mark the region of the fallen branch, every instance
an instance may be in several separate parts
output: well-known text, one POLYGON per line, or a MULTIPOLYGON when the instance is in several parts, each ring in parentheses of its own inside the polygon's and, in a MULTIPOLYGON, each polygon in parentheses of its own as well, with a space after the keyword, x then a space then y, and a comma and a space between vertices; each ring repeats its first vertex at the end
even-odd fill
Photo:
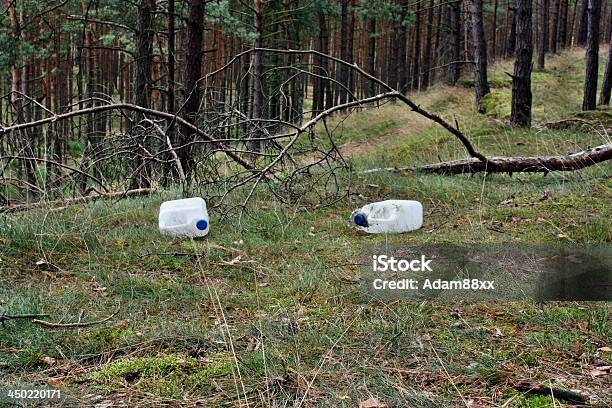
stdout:
POLYGON ((44 201, 34 203, 0 207, 0 213, 11 213, 29 210, 39 208, 53 207, 60 206, 60 208, 68 206, 75 205, 99 199, 119 198, 146 195, 156 192, 156 188, 142 188, 140 189, 136 189, 124 191, 98 194, 62 200, 44 201))
POLYGON ((457 174, 483 172, 512 173, 517 172, 546 173, 553 171, 572 171, 581 169, 612 159, 612 142, 592 148, 568 155, 564 156, 524 157, 489 157, 487 162, 474 158, 444 162, 422 166, 417 168, 416 170, 423 173, 440 174, 457 174))
POLYGON ((112 319, 120 310, 120 304, 115 311, 110 315, 103 319, 96 321, 85 322, 65 323, 55 323, 42 320, 36 319, 31 320, 31 323, 38 324, 46 327, 59 328, 75 328, 86 327, 104 323, 112 319))
POLYGON ((31 314, 13 315, 9 315, 4 314, 0 315, 0 324, 4 327, 6 321, 22 319, 30 319, 38 317, 46 317, 49 315, 45 314, 31 314))
POLYGON ((521 392, 538 395, 552 395, 554 398, 576 404, 584 404, 588 402, 588 397, 576 391, 573 391, 540 384, 536 384, 525 381, 521 381, 512 387, 521 392))

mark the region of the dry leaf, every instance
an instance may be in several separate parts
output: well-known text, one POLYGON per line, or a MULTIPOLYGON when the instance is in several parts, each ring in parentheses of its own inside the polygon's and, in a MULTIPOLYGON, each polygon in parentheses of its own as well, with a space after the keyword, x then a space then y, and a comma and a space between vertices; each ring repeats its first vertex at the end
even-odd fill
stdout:
POLYGON ((381 402, 374 398, 369 398, 368 400, 362 401, 359 404, 359 408, 388 408, 388 405, 382 402, 381 402))
POLYGON ((120 329, 124 329, 128 328, 128 322, 124 320, 120 320, 122 321, 118 321, 114 326, 115 328, 120 329))
POLYGON ((590 374, 593 379, 594 378, 602 376, 610 375, 612 370, 612 366, 600 366, 590 371, 590 374))
POLYGON ((597 349, 598 351, 607 352, 612 352, 612 348, 605 346, 603 347, 601 347, 597 349))

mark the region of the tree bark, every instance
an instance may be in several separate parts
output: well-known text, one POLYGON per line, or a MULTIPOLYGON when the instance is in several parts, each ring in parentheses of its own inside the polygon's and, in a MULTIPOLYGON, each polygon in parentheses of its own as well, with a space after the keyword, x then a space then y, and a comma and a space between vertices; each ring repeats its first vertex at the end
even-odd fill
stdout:
POLYGON ((561 0, 555 0, 554 10, 555 10, 554 14, 554 18, 552 24, 552 31, 550 40, 551 42, 551 52, 555 55, 558 51, 558 31, 560 18, 561 0))
POLYGON ((493 9, 492 34, 491 38, 491 42, 492 46, 491 49, 492 51, 491 56, 494 62, 496 60, 497 56, 497 28, 498 12, 499 0, 494 0, 493 9))
POLYGON ((512 85, 512 95, 511 122, 514 126, 528 128, 531 126, 531 113, 532 103, 531 80, 533 50, 532 37, 532 0, 517 0, 516 20, 517 42, 516 58, 514 66, 514 71, 512 85))
MULTIPOLYGON (((341 12, 340 35, 340 58, 346 62, 348 59, 348 32, 349 26, 348 22, 349 16, 348 10, 349 0, 341 0, 341 12)), ((339 68, 339 74, 338 81, 348 89, 348 67, 342 64, 339 68)), ((348 94, 346 89, 340 86, 339 93, 339 104, 346 103, 348 100, 348 94)))
POLYGON ((415 90, 419 90, 420 70, 421 39, 421 18, 420 3, 416 3, 415 20, 415 34, 413 50, 411 89, 415 90))
MULTIPOLYGON (((263 91, 264 87, 263 80, 263 73, 264 69, 262 52, 257 50, 253 54, 253 92, 252 111, 251 118, 255 120, 255 128, 250 131, 253 139, 259 139, 260 133, 260 124, 258 120, 263 119, 263 108, 264 98, 263 91)), ((255 48, 261 48, 263 44, 263 7, 262 0, 254 0, 253 7, 254 28, 256 36, 254 44, 255 48)), ((258 152, 261 148, 259 140, 252 140, 249 144, 251 150, 258 152)))
POLYGON ((516 51, 517 43, 516 45, 517 39, 517 10, 510 7, 508 12, 512 12, 510 31, 507 39, 506 40, 507 47, 506 48, 506 58, 509 58, 515 55, 516 51))
POLYGON ((540 39, 538 53, 538 70, 545 70, 545 56, 548 46, 548 39, 549 21, 548 17, 549 5, 549 0, 542 0, 540 7, 540 39))
MULTIPOLYGON (((399 47, 398 52, 398 90, 403 93, 406 93, 408 89, 408 81, 407 74, 408 76, 407 61, 407 28, 405 24, 400 24, 399 29, 398 43, 399 47)), ((403 8, 401 16, 402 21, 405 19, 407 11, 407 2, 402 0, 401 4, 403 8)))
POLYGON ((599 105, 609 105, 610 103, 611 92, 612 84, 612 35, 609 41, 610 42, 605 73, 604 75, 602 87, 599 100, 599 105))
MULTIPOLYGON (((376 75, 375 65, 376 49, 376 19, 371 17, 370 22, 370 29, 368 33, 369 37, 368 42, 368 51, 367 58, 368 72, 372 75, 376 75)), ((366 81, 367 85, 366 90, 366 96, 371 97, 375 95, 375 83, 372 81, 366 81)))
POLYGON ((425 42, 425 47, 423 59, 423 71, 421 85, 421 89, 427 89, 430 84, 431 56, 432 52, 432 39, 434 8, 435 5, 434 0, 430 0, 426 22, 427 26, 425 42))
POLYGON ((587 44, 588 31, 589 9, 589 0, 582 0, 582 6, 580 24, 578 33, 577 38, 577 45, 584 48, 587 44))
POLYGON ((587 38, 586 65, 582 110, 594 110, 596 107, 596 103, 598 76, 599 42, 599 31, 601 7, 601 0, 588 0, 588 29, 587 38))
POLYGON ((487 51, 483 23, 482 0, 470 0, 469 5, 471 20, 472 41, 474 49, 473 55, 474 57, 474 72, 475 88, 476 108, 479 113, 484 113, 484 109, 481 105, 482 98, 490 92, 487 75, 487 51))
MULTIPOLYGON (((190 0, 188 4, 188 16, 186 21, 185 58, 183 77, 184 96, 183 105, 183 116, 185 120, 196 125, 200 101, 200 94, 198 84, 198 80, 201 76, 202 64, 202 47, 204 16, 204 7, 203 0, 190 0)), ((177 154, 181 162, 181 165, 187 179, 189 179, 193 168, 192 147, 181 147, 190 142, 195 134, 191 129, 183 127, 181 132, 177 149, 177 154)))

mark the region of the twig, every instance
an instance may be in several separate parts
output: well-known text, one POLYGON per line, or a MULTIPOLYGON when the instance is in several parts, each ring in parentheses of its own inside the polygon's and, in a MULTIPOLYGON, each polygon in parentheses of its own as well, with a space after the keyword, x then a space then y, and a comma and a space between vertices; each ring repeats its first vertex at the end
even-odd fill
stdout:
POLYGON ((55 323, 42 320, 36 319, 31 320, 31 324, 32 323, 38 324, 47 327, 64 328, 86 327, 99 324, 104 323, 112 319, 120 310, 121 305, 119 305, 116 310, 112 314, 101 320, 88 322, 66 323, 55 323))
POLYGON ((51 206, 52 207, 60 205, 64 208, 67 206, 79 204, 93 200, 99 199, 120 198, 126 197, 147 195, 158 191, 154 188, 144 188, 140 189, 135 189, 131 190, 99 194, 68 199, 63 200, 45 201, 27 204, 0 207, 0 213, 10 213, 51 206))
POLYGON ((46 314, 31 314, 13 315, 9 315, 3 314, 1 315, 0 316, 0 323, 4 328, 6 320, 7 321, 21 319, 30 319, 38 317, 46 317, 50 315, 46 314))

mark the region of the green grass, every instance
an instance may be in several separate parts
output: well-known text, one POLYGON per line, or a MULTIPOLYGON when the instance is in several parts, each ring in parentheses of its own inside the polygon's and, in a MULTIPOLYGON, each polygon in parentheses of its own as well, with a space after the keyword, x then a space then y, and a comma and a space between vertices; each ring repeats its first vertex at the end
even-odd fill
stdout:
MULTIPOLYGON (((610 303, 452 302, 367 301, 359 285, 359 261, 364 245, 450 242, 609 243, 612 237, 609 211, 612 186, 609 163, 572 173, 541 175, 468 175, 451 177, 413 174, 375 173, 356 177, 350 198, 329 208, 297 212, 261 195, 249 217, 221 219, 213 211, 211 236, 197 241, 172 240, 158 235, 156 215, 160 202, 182 195, 172 189, 149 197, 97 202, 58 211, 38 210, 0 217, 0 314, 45 313, 52 322, 97 321, 119 311, 109 322, 81 329, 49 329, 23 320, 10 321, 0 328, 0 375, 6 385, 59 388, 85 405, 108 399, 143 406, 203 404, 214 406, 261 406, 298 404, 304 397, 304 406, 355 406, 373 396, 391 406, 463 406, 463 399, 485 406, 552 407, 551 397, 516 393, 510 385, 525 378, 538 382, 562 381, 563 388, 588 390, 599 397, 593 403, 611 403, 605 377, 590 377, 595 360, 612 358, 597 348, 611 345, 610 303), (422 200, 425 208, 425 227, 413 233, 393 236, 362 236, 347 228, 349 212, 367 202, 393 197, 422 200), (42 259, 58 268, 41 268, 35 263, 42 259), (517 206, 499 206, 508 198, 517 206)), ((576 51, 549 59, 547 71, 534 74, 534 128, 528 131, 512 129, 505 122, 509 106, 508 62, 492 68, 496 106, 485 117, 474 112, 469 80, 457 89, 439 86, 414 98, 425 107, 457 122, 480 150, 490 155, 537 155, 562 154, 605 142, 605 134, 581 129, 547 130, 541 124, 579 115, 582 68, 576 51)), ((343 120, 338 144, 350 143, 348 158, 355 171, 392 165, 400 167, 466 157, 461 145, 443 130, 414 115, 399 104, 387 104, 343 120)), ((588 117, 607 124, 609 110, 588 117)))

